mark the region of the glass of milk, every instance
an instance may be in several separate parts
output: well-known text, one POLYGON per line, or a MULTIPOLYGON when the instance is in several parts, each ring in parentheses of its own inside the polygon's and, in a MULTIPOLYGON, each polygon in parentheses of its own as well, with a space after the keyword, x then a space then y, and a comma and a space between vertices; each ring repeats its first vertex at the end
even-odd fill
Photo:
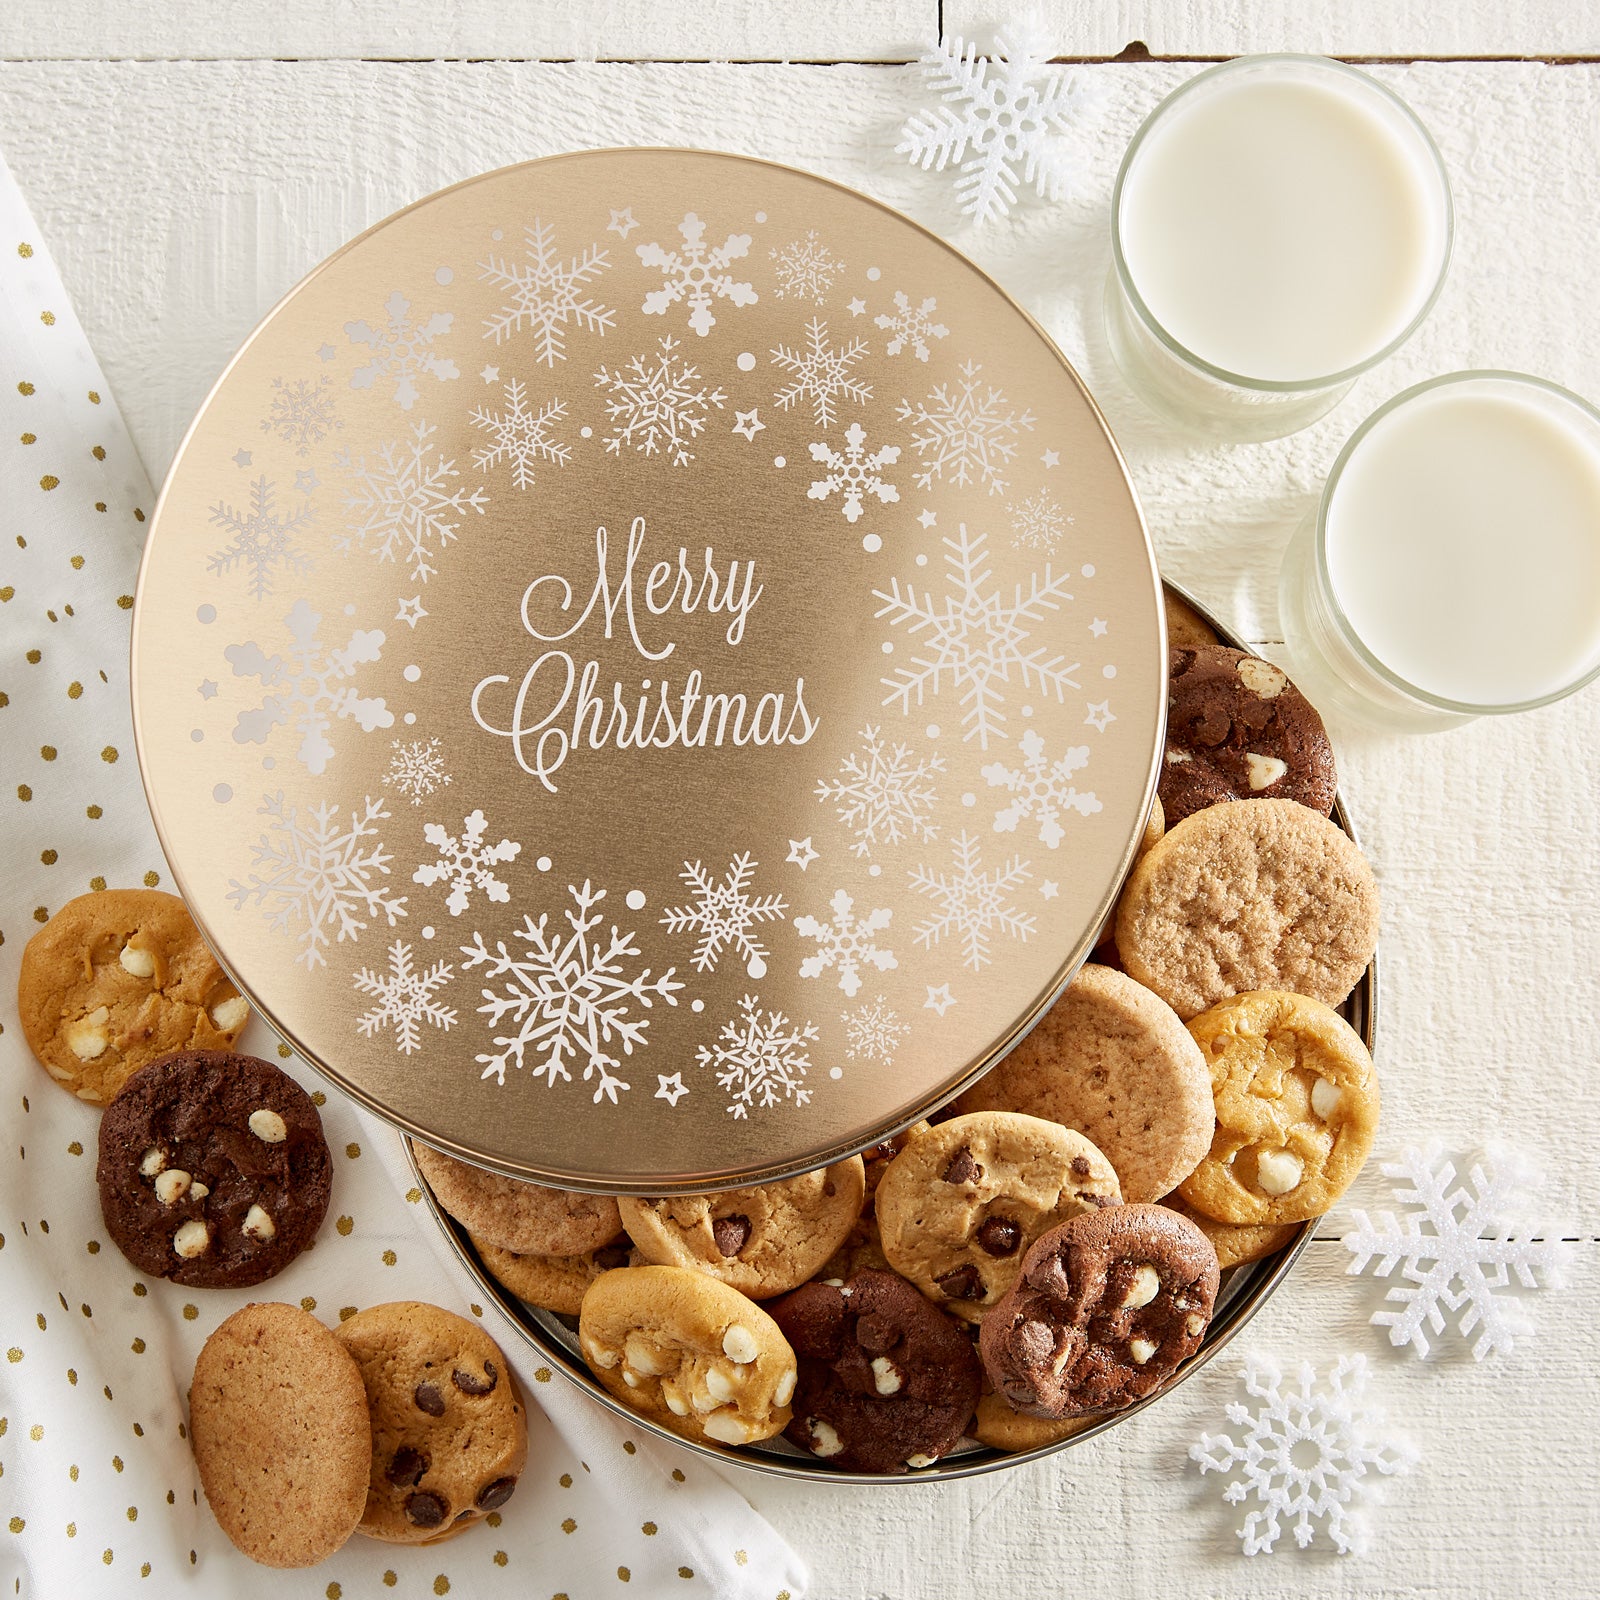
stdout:
POLYGON ((1498 370, 1441 376, 1398 394, 1363 423, 1344 447, 1327 480, 1319 505, 1291 542, 1280 577, 1280 611, 1297 683, 1320 709, 1403 731, 1445 727, 1479 716, 1526 710, 1558 700, 1600 676, 1600 413, 1574 394, 1540 379, 1498 370))
POLYGON ((1369 75, 1323 57, 1264 54, 1237 59, 1202 72, 1167 97, 1144 122, 1128 148, 1116 181, 1112 210, 1112 268, 1106 300, 1107 330, 1113 353, 1131 384, 1152 407, 1189 429, 1222 440, 1261 440, 1295 432, 1332 408, 1357 377, 1396 350, 1424 319, 1442 288, 1451 252, 1453 216, 1449 181, 1434 142, 1408 105, 1369 75))

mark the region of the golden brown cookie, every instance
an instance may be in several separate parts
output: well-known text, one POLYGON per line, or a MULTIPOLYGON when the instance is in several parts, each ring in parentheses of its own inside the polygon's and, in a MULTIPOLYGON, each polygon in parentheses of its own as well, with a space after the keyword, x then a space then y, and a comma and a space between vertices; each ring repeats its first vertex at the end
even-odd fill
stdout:
POLYGON ((191 1438, 202 1489, 219 1524, 235 1546, 257 1563, 283 1568, 312 1566, 341 1547, 358 1525, 366 1499, 371 1443, 366 1397, 359 1368, 336 1336, 299 1306, 254 1302, 229 1317, 209 1335, 198 1357, 189 1396, 191 1438))
POLYGON ((517 1180, 469 1165, 417 1141, 411 1141, 417 1164, 440 1206, 468 1229, 470 1234, 504 1250, 525 1254, 576 1255, 602 1247, 617 1239, 622 1230, 616 1201, 612 1197, 571 1192, 517 1180))
POLYGON ((641 1265, 642 1259, 625 1239, 582 1254, 560 1255, 510 1252, 473 1236, 472 1241, 486 1269, 498 1282, 527 1304, 568 1316, 577 1316, 588 1287, 604 1272, 629 1265, 641 1265))
POLYGON ((707 1195, 660 1198, 623 1197, 618 1201, 623 1223, 642 1256, 654 1264, 693 1268, 755 1299, 787 1292, 810 1278, 844 1241, 862 1212, 866 1188, 863 1162, 858 1155, 836 1165, 784 1181, 707 1195))
POLYGON ((982 1444, 1011 1453, 1018 1453, 1053 1444, 1082 1432, 1104 1419, 1096 1414, 1054 1420, 1019 1413, 999 1394, 989 1388, 978 1400, 972 1434, 982 1444))
POLYGON ((814 1280, 845 1280, 866 1269, 892 1270, 883 1252, 876 1215, 868 1211, 858 1219, 842 1244, 814 1274, 814 1280))
POLYGON ((581 1352, 600 1383, 624 1405, 677 1434, 707 1443, 737 1445, 773 1437, 787 1426, 797 1378, 796 1357, 774 1320, 763 1309, 713 1277, 687 1268, 650 1265, 607 1272, 592 1285, 583 1302, 579 1333, 581 1352))
POLYGON ((1211 646, 1222 643, 1217 634, 1198 612, 1170 588, 1164 588, 1163 595, 1169 648, 1211 646))
POLYGON ((1081 1213, 1121 1203, 1117 1176, 1107 1158, 1082 1134, 1043 1119, 1010 1112, 988 1111, 957 1117, 936 1126, 906 1146, 880 1182, 875 1206, 883 1251, 893 1269, 910 1280, 937 1305, 968 1321, 977 1321, 1012 1285, 1025 1252, 1042 1233, 1081 1213))
POLYGON ((1217 1122, 1211 1150, 1178 1191, 1190 1207, 1221 1222, 1253 1226, 1299 1222, 1323 1215, 1354 1180, 1370 1153, 1379 1121, 1379 1086, 1371 1057, 1355 1031, 1329 1007, 1299 994, 1267 991, 1241 994, 1194 1017, 1189 1026, 1210 1067, 1217 1122))
POLYGON ((1085 965, 1031 1034, 956 1102, 960 1112, 1012 1111, 1059 1123, 1086 1136, 1115 1168, 1124 1202, 1152 1201, 1173 1188, 1199 1162, 1210 1146, 1214 1121, 1209 1068, 1181 1020, 1157 995, 1117 971, 1091 964, 1085 965))
POLYGON ((1290 990, 1336 1006, 1348 996, 1365 970, 1377 944, 1379 917, 1378 889, 1371 868, 1352 840, 1332 822, 1292 800, 1251 800, 1219 803, 1174 825, 1133 870, 1118 907, 1115 942, 1128 974, 1161 996, 1185 1020, 1232 995, 1258 989, 1290 990))
POLYGON ((1261 1260, 1291 1245, 1298 1237, 1303 1225, 1298 1223, 1254 1226, 1219 1222, 1198 1212, 1175 1193, 1161 1199, 1159 1203, 1186 1216, 1204 1232, 1216 1251, 1220 1270, 1261 1260))
POLYGON ((358 1530, 382 1541, 425 1544, 467 1527, 503 1506, 513 1493, 527 1458, 527 1417, 511 1371, 493 1340, 477 1325, 440 1307, 418 1302, 393 1302, 367 1308, 341 1323, 335 1335, 359 1367, 370 1424, 365 1503, 358 1530))
POLYGON ((156 890, 125 889, 86 894, 70 901, 27 943, 18 979, 18 1004, 25 1038, 37 1059, 61 1086, 90 1104, 105 1105, 137 1069, 174 1050, 230 1050, 248 1021, 249 1007, 208 950, 181 899, 156 890))

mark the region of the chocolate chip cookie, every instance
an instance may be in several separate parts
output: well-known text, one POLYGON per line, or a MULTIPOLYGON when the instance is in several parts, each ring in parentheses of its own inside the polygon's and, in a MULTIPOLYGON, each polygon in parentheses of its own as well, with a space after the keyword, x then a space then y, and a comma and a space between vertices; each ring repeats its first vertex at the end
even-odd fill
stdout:
POLYGON ((1062 1124, 1085 1135, 1112 1162, 1125 1201, 1153 1201, 1168 1192, 1191 1171, 1209 1149, 1215 1121, 1209 1067, 1183 1022, 1160 998, 1124 974, 1087 963, 1024 1041, 956 1102, 961 1113, 995 1110, 1016 1111, 1062 1124))
POLYGON ((881 1180, 875 1201, 882 1248, 891 1266, 939 1305, 966 1321, 978 1321, 1013 1283, 1025 1252, 1041 1234, 1081 1212, 1120 1203, 1117 1175, 1103 1154, 1082 1134, 1037 1117, 990 1110, 952 1118, 908 1143, 881 1180))
POLYGON ((753 1298, 766 1298, 791 1290, 811 1277, 845 1240, 862 1212, 865 1194, 864 1166, 860 1156, 786 1181, 705 1195, 653 1199, 624 1196, 618 1201, 623 1224, 643 1257, 657 1265, 693 1268, 753 1298))
POLYGON ((486 1269, 498 1282, 528 1304, 568 1316, 577 1316, 588 1287, 604 1272, 629 1265, 641 1265, 642 1259, 625 1239, 576 1255, 521 1253, 503 1250, 474 1235, 470 1236, 486 1269))
POLYGON ((893 1474, 927 1466, 954 1448, 967 1429, 979 1397, 982 1368, 964 1327, 931 1305, 912 1285, 892 1272, 865 1270, 839 1285, 817 1282, 804 1285, 770 1307, 772 1316, 795 1351, 799 1374, 793 1415, 785 1434, 794 1444, 846 1471, 893 1474))
POLYGON ((776 1436, 788 1424, 797 1378, 794 1352, 769 1314, 737 1291, 701 1272, 685 1268, 652 1265, 606 1272, 586 1292, 580 1317, 579 1344, 586 1361, 605 1389, 625 1405, 671 1431, 702 1442, 737 1446, 776 1436))
POLYGON ((1210 1319, 1219 1280, 1216 1256, 1204 1234, 1188 1219, 1157 1205, 1129 1205, 1075 1218, 1040 1238, 1028 1252, 1014 1286, 982 1321, 979 1353, 994 1388, 1022 1413, 1056 1419, 1118 1409, 1153 1393, 1199 1348, 1210 1319))
POLYGON ((1188 1026, 1208 1062, 1216 1108, 1216 1128, 1210 1151, 1178 1189, 1187 1204, 1223 1223, 1263 1226, 1305 1221, 1324 1214, 1353 1181, 1370 1153, 1378 1126, 1380 1097, 1376 1071, 1360 1036, 1330 1008, 1303 995, 1269 991, 1239 995, 1196 1016, 1188 1026))
POLYGON ((577 1255, 608 1245, 620 1236, 622 1229, 617 1204, 613 1197, 565 1191, 506 1177, 457 1160, 418 1141, 411 1141, 417 1164, 440 1206, 477 1237, 501 1249, 522 1254, 577 1255))
POLYGON ((1276 665, 1240 651, 1215 645, 1171 649, 1169 661, 1169 707, 1160 796, 1170 826, 1205 807, 1224 801, 1257 798, 1290 799, 1328 816, 1338 787, 1333 751, 1319 714, 1276 665))
POLYGON ((177 1049, 230 1049, 246 1025, 250 1008, 213 957, 180 899, 157 890, 125 889, 86 894, 70 901, 30 940, 23 953, 18 984, 18 1004, 24 1034, 33 1053, 55 1081, 82 1100, 99 1106, 109 1102, 134 1071, 177 1049))
POLYGON ((340 1324, 335 1336, 356 1362, 363 1383, 371 1433, 364 1508, 358 1531, 391 1543, 429 1543, 467 1528, 509 1501, 527 1460, 526 1414, 509 1366, 495 1343, 481 1327, 440 1307, 417 1302, 392 1302, 363 1310, 340 1324))
POLYGON ((358 1525, 366 1499, 371 1442, 366 1396, 357 1364, 332 1332, 296 1305, 267 1303, 244 1306, 215 1329, 200 1350, 189 1394, 189 1432, 201 1485, 215 1518, 234 1545, 253 1560, 272 1567, 295 1568, 316 1564, 341 1547, 358 1525))
POLYGON ((96 1173, 103 1219, 115 1244, 140 1271, 191 1287, 247 1287, 282 1271, 313 1240, 326 1211, 331 1191, 332 1163, 316 1107, 299 1085, 267 1061, 217 1050, 173 1053, 143 1068, 129 1079, 101 1119, 96 1173))

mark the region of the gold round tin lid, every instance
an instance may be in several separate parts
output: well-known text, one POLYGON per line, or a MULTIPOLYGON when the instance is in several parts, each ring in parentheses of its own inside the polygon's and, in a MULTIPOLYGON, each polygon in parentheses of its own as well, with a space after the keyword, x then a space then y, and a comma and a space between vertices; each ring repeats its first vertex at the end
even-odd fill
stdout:
POLYGON ((960 1090, 1031 1028, 1091 945, 1130 859, 1155 779, 1166 679, 1155 565, 1123 465, 1094 405, 1048 338, 983 273, 934 236, 857 192, 777 165, 709 153, 634 149, 575 154, 494 172, 431 197, 370 230, 318 268, 273 311, 232 362, 192 427, 164 489, 144 561, 134 625, 134 699, 140 758, 158 827, 184 896, 220 958, 271 1023, 350 1094, 430 1143, 514 1174, 576 1188, 650 1193, 738 1185, 793 1174, 872 1142, 960 1090))

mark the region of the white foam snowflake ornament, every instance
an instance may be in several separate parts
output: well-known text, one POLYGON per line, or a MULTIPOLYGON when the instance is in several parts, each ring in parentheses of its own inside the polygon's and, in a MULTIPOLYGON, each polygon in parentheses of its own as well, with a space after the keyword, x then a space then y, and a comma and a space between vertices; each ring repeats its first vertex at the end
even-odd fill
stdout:
POLYGON ((928 88, 939 93, 939 103, 914 114, 904 125, 896 150, 926 171, 957 166, 956 192, 961 210, 981 226, 1007 216, 1022 186, 1031 186, 1043 200, 1058 200, 1069 191, 1072 176, 1059 135, 1072 131, 1074 117, 1086 117, 1106 98, 1103 86, 1090 74, 1050 67, 1051 47, 1042 23, 1031 15, 1009 21, 1003 34, 996 33, 992 56, 980 56, 976 42, 957 37, 944 40, 919 60, 928 88))
POLYGON ((453 969, 442 959, 425 968, 416 967, 410 945, 398 940, 389 949, 389 970, 382 973, 363 967, 352 976, 355 989, 374 998, 379 1002, 356 1020, 359 1032, 368 1039, 385 1028, 393 1028, 396 1051, 408 1056, 421 1048, 421 1026, 425 1023, 446 1032, 457 1022, 457 1011, 438 1002, 434 993, 448 983, 453 969))
POLYGON ((437 860, 420 864, 413 874, 413 882, 428 886, 448 881, 452 887, 445 904, 453 916, 459 916, 468 908, 472 892, 480 889, 490 902, 505 903, 510 899, 510 888, 492 872, 495 866, 515 860, 521 849, 521 844, 506 837, 494 844, 486 843, 487 818, 480 808, 465 816, 460 835, 451 834, 444 826, 433 822, 424 825, 424 837, 437 853, 437 860))
POLYGON ((1383 1412, 1366 1398, 1367 1363, 1360 1354, 1341 1357, 1324 1381, 1309 1362, 1301 1362, 1293 1380, 1287 1380, 1277 1361, 1254 1354, 1239 1374, 1253 1406, 1231 1401, 1226 1408, 1227 1419, 1243 1433, 1204 1434, 1188 1453, 1204 1473, 1214 1471, 1230 1475, 1223 1497, 1229 1504, 1255 1503, 1238 1532, 1246 1555, 1270 1553, 1288 1521, 1298 1547, 1307 1547, 1321 1529, 1341 1554, 1358 1553, 1367 1535, 1356 1507, 1361 1499, 1374 1497, 1377 1478, 1405 1474, 1418 1459, 1406 1440, 1385 1433, 1383 1412))
POLYGON ((1462 1339, 1478 1333, 1471 1348, 1475 1360, 1513 1350, 1515 1336, 1531 1332, 1531 1321, 1518 1301, 1514 1288, 1530 1290, 1557 1282, 1556 1246, 1528 1221, 1538 1175, 1526 1158, 1504 1146, 1495 1146, 1470 1163, 1466 1184, 1457 1185, 1457 1167, 1436 1144, 1407 1148, 1397 1160, 1380 1165, 1405 1213, 1352 1211, 1355 1227, 1341 1239, 1353 1258, 1347 1272, 1357 1274, 1375 1262, 1375 1275, 1386 1279, 1400 1266, 1402 1281, 1389 1289, 1384 1299, 1399 1309, 1377 1310, 1370 1319, 1374 1326, 1388 1327, 1392 1346, 1409 1346, 1422 1358, 1430 1353, 1430 1336, 1444 1333, 1451 1319, 1462 1339))

